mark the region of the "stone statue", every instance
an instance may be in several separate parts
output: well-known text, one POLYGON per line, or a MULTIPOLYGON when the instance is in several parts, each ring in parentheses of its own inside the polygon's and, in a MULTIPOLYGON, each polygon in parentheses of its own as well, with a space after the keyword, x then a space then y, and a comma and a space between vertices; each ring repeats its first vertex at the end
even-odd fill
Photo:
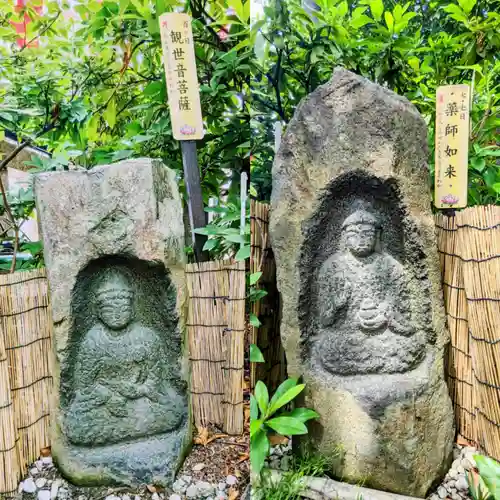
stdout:
POLYGON ((50 288, 54 331, 54 386, 51 435, 52 454, 64 477, 79 486, 127 485, 153 484, 170 488, 192 441, 188 388, 188 347, 185 341, 186 296, 183 210, 175 172, 158 160, 141 158, 96 167, 90 170, 41 173, 34 178, 34 190, 44 244, 44 254, 50 288))
POLYGON ((374 215, 364 209, 359 209, 345 219, 342 225, 341 249, 326 260, 319 271, 319 304, 320 334, 315 347, 316 355, 324 369, 332 373, 345 375, 404 372, 415 367, 425 356, 424 342, 415 337, 408 304, 403 266, 386 252, 380 250, 380 223, 374 215))
POLYGON ((134 292, 124 273, 111 268, 101 276, 94 297, 94 305, 97 322, 84 336, 78 351, 74 375, 74 396, 66 416, 66 431, 69 440, 76 445, 93 446, 115 443, 170 431, 180 426, 186 413, 185 400, 169 383, 166 362, 167 358, 159 333, 134 321, 134 292))
POLYGON ((277 287, 280 293, 280 334, 287 361, 287 375, 305 381, 304 404, 317 412, 321 417, 309 424, 307 435, 297 437, 297 450, 306 450, 331 459, 330 474, 346 482, 424 499, 450 468, 454 435, 454 415, 444 375, 449 335, 446 329, 434 222, 429 201, 427 125, 409 100, 342 68, 336 68, 330 81, 316 88, 298 107, 283 136, 273 164, 269 233, 276 262, 277 287))

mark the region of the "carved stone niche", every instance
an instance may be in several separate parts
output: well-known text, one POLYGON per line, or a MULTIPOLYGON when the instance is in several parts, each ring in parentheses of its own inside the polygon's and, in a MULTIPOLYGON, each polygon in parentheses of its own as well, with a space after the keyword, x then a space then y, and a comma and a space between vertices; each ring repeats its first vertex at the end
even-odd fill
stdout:
POLYGON ((418 391, 425 377, 411 377, 406 384, 393 384, 390 376, 410 372, 422 365, 428 357, 427 343, 434 343, 435 335, 427 319, 431 313, 430 287, 423 260, 425 256, 418 238, 416 227, 404 212, 394 180, 383 181, 360 170, 354 170, 335 179, 320 202, 317 212, 304 227, 306 234, 300 265, 302 285, 299 302, 303 350, 303 359, 310 364, 310 370, 339 377, 339 383, 352 386, 369 413, 375 417, 382 412, 387 398, 404 397, 408 391, 418 391), (358 380, 364 375, 378 376, 379 389, 386 387, 387 397, 374 399, 370 386, 377 380, 370 377, 370 385, 366 386, 358 380))
POLYGON ((439 265, 430 200, 427 167, 427 134, 425 122, 408 100, 341 68, 336 68, 332 80, 314 91, 300 104, 284 135, 273 168, 270 234, 277 265, 277 281, 282 303, 281 332, 289 376, 302 377, 307 386, 301 403, 318 411, 320 420, 309 425, 309 433, 299 444, 332 458, 332 473, 343 480, 406 495, 424 497, 449 468, 454 434, 452 408, 444 377, 444 351, 449 339, 445 326, 439 265))
POLYGON ((110 256, 90 262, 79 274, 72 296, 72 315, 73 321, 68 348, 68 356, 61 376, 61 408, 63 413, 62 428, 68 442, 66 457, 69 461, 81 462, 89 466, 116 469, 117 476, 128 470, 139 480, 146 476, 163 475, 167 466, 174 471, 181 451, 187 424, 187 393, 185 383, 179 378, 181 350, 181 338, 177 327, 176 294, 164 265, 118 256, 110 256))
POLYGON ((190 443, 190 425, 183 321, 185 316, 184 237, 181 202, 174 173, 156 160, 140 159, 95 168, 89 171, 47 173, 35 177, 35 194, 42 232, 53 314, 56 362, 51 442, 53 455, 60 470, 72 482, 79 485, 140 484, 170 485, 190 443))

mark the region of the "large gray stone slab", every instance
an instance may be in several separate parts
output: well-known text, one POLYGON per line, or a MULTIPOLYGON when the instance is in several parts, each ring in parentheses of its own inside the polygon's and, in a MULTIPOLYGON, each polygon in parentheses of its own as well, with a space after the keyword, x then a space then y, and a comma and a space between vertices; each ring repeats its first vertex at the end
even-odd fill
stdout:
POLYGON ((278 285, 282 299, 281 333, 291 376, 303 376, 307 386, 304 404, 317 410, 322 418, 312 425, 307 444, 324 455, 337 456, 332 473, 345 480, 392 492, 422 497, 446 472, 451 459, 454 434, 452 408, 444 377, 444 353, 448 338, 443 307, 439 264, 434 231, 427 165, 427 126, 417 110, 404 98, 343 69, 336 69, 331 81, 315 90, 300 104, 284 136, 273 167, 271 239, 277 262, 278 285))
POLYGON ((89 171, 56 172, 40 174, 35 178, 35 194, 43 240, 53 315, 56 358, 52 450, 61 472, 76 485, 151 483, 167 485, 172 481, 190 441, 190 425, 183 332, 185 298, 184 265, 184 235, 182 207, 174 172, 156 160, 138 159, 95 168, 89 171))

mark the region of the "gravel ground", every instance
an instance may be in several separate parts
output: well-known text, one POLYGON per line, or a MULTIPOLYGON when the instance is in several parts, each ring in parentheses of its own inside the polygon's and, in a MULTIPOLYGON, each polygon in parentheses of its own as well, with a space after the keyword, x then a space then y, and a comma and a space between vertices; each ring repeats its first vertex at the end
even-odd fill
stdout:
POLYGON ((30 467, 27 476, 19 485, 18 493, 12 500, 183 500, 187 499, 230 500, 241 499, 249 480, 248 435, 234 437, 219 433, 214 429, 204 429, 196 435, 194 445, 170 491, 157 489, 151 485, 136 489, 103 487, 99 488, 79 488, 64 480, 55 466, 50 456, 41 458, 30 467))
MULTIPOLYGON (((456 444, 454 448, 454 459, 451 468, 445 477, 442 483, 428 498, 428 500, 470 500, 466 475, 469 470, 473 470, 476 466, 473 455, 477 453, 475 448, 456 444)), ((288 471, 290 467, 292 459, 291 440, 286 444, 278 445, 271 448, 271 454, 265 466, 278 470, 288 471)))
POLYGON ((24 500, 144 500, 177 500, 192 499, 231 500, 240 498, 238 486, 239 488, 240 479, 234 475, 229 475, 217 483, 210 483, 206 481, 194 480, 192 476, 182 475, 175 481, 171 492, 157 490, 150 486, 137 489, 119 488, 78 488, 65 481, 54 466, 50 457, 43 461, 37 461, 31 469, 28 476, 20 483, 17 498, 24 500))
MULTIPOLYGON (((147 486, 133 490, 126 488, 81 488, 71 485, 61 477, 50 456, 41 458, 30 467, 28 476, 21 482, 15 500, 176 500, 195 499, 218 500, 234 500, 242 498, 242 493, 248 483, 248 464, 243 438, 233 438, 227 436, 214 439, 204 445, 195 445, 192 453, 184 465, 171 491, 158 490, 151 486, 147 486)), ((454 445, 454 459, 451 469, 435 492, 429 496, 427 500, 470 500, 466 476, 467 471, 475 469, 473 455, 477 452, 473 447, 454 445)), ((292 458, 291 442, 271 447, 271 454, 266 465, 271 468, 286 471, 290 469, 292 458)), ((208 435, 203 438, 208 440, 217 434, 208 435)))

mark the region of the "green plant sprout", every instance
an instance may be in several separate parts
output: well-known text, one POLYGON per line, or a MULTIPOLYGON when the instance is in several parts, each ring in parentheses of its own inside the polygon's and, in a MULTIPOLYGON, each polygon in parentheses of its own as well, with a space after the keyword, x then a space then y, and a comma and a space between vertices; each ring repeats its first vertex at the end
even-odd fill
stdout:
POLYGON ((479 473, 478 484, 476 486, 472 473, 469 471, 467 478, 470 494, 473 500, 487 500, 489 499, 500 500, 500 463, 491 458, 480 455, 474 455, 474 459, 476 463, 479 473))

